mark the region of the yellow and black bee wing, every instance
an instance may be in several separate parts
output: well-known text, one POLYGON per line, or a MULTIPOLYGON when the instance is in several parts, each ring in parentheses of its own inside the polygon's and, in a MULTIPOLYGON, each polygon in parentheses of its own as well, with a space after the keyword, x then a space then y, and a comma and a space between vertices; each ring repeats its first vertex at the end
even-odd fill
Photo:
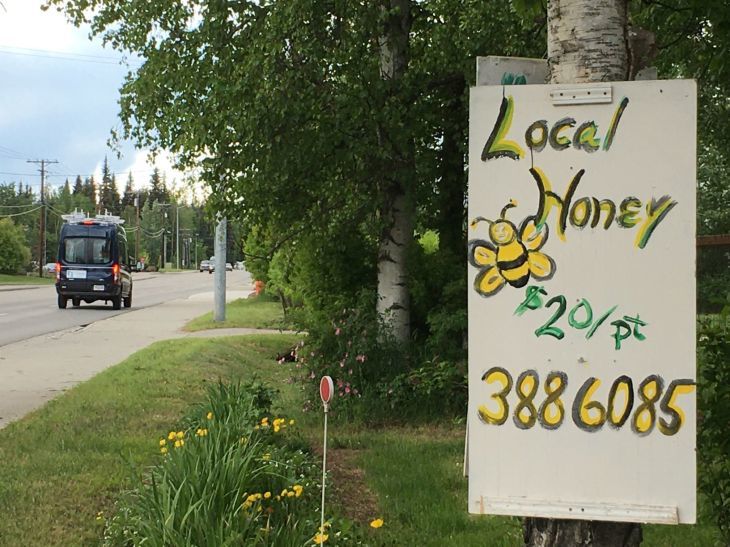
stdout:
POLYGON ((528 262, 531 275, 538 280, 547 280, 552 278, 556 269, 555 261, 547 255, 539 251, 528 251, 528 262))
POLYGON ((519 230, 519 238, 520 240, 528 251, 536 251, 540 249, 547 240, 549 233, 547 224, 543 224, 538 227, 535 221, 535 217, 527 217, 522 223, 519 230))
POLYGON ((469 242, 468 253, 468 259, 470 264, 480 270, 474 281, 474 288, 476 292, 482 296, 487 297, 494 295, 504 286, 505 281, 499 271, 497 264, 497 253, 495 247, 490 243, 484 240, 473 240, 469 242))
POLYGON ((539 250, 548 239, 549 231, 546 223, 538 227, 535 221, 535 217, 527 217, 522 223, 520 227, 519 234, 520 239, 528 252, 528 261, 530 273, 536 280, 546 280, 551 278, 555 272, 556 268, 556 264, 552 258, 539 250))

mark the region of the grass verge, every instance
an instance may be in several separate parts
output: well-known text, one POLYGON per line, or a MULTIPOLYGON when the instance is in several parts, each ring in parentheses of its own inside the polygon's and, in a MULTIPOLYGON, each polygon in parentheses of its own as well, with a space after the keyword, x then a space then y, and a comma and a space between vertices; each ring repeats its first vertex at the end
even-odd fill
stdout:
MULTIPOLYGON (((368 430, 337 422, 336 417, 329 425, 331 443, 328 458, 332 475, 332 491, 336 497, 333 502, 349 517, 365 526, 370 519, 378 517, 385 521, 382 528, 369 534, 372 545, 411 545, 428 546, 457 545, 461 547, 516 547, 524 545, 520 518, 509 517, 468 515, 466 506, 468 481, 463 475, 464 425, 444 423, 417 427, 388 427, 368 430), (346 469, 337 469, 338 452, 348 453, 348 465, 360 468, 361 487, 351 483, 353 475, 346 469), (373 494, 371 506, 367 508, 357 506, 364 496, 364 492, 373 494)), ((675 526, 643 525, 644 547, 719 547, 725 545, 716 526, 707 523, 700 508, 700 524, 675 526)), ((321 442, 321 425, 316 416, 312 415, 299 422, 314 443, 321 442)))
POLYGON ((48 274, 41 278, 36 275, 27 276, 23 275, 16 275, 0 274, 0 285, 52 285, 55 281, 55 276, 48 274))
POLYGON ((246 299, 239 299, 226 304, 226 320, 222 322, 214 322, 212 312, 192 320, 185 326, 184 330, 192 332, 196 331, 220 328, 245 328, 268 329, 286 329, 292 327, 285 322, 280 302, 270 297, 262 295, 246 299))
POLYGON ((131 465, 144 466, 159 458, 159 438, 180 420, 191 405, 201 401, 208 385, 221 379, 234 381, 258 374, 263 382, 284 392, 295 388, 283 382, 287 374, 272 358, 284 346, 294 344, 294 337, 282 335, 210 339, 193 339, 159 342, 74 388, 24 419, 0 430, 0 513, 0 544, 4 546, 86 545, 97 543, 102 534, 103 516, 108 514, 120 490, 126 487, 131 465))

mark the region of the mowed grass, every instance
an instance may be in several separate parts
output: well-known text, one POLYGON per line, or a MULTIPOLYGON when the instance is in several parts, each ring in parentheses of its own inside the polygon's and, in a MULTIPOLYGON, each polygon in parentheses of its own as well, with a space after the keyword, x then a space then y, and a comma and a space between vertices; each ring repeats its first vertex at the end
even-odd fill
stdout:
MULTIPOLYGON (((411 545, 428 546, 457 545, 461 547, 515 547, 523 545, 521 522, 519 518, 468 514, 467 509, 468 479, 463 476, 464 426, 445 423, 414 428, 381 428, 369 431, 352 426, 330 422, 331 448, 355 449, 358 454, 356 461, 363 469, 365 482, 376 495, 380 512, 376 516, 384 518, 385 526, 370 536, 374 545, 411 545)), ((702 521, 702 515, 700 524, 675 526, 643 525, 644 547, 719 547, 725 545, 715 525, 702 521)), ((307 427, 312 428, 314 424, 308 420, 307 427)))
POLYGON ((49 285, 55 283, 55 276, 52 274, 44 274, 44 277, 39 277, 37 274, 29 276, 21 275, 16 275, 0 274, 0 285, 49 285))
POLYGON ((290 328, 285 322, 281 304, 276 300, 261 294, 260 296, 236 300, 227 304, 225 321, 219 322, 213 322, 213 313, 208 313, 189 322, 184 329, 191 332, 219 328, 245 328, 268 329, 283 329, 290 328))
POLYGON ((159 457, 158 439, 175 426, 192 405, 203 400, 206 386, 220 379, 234 381, 258 376, 262 381, 283 391, 294 388, 283 382, 288 372, 274 361, 275 353, 294 342, 294 337, 262 335, 211 340, 191 339, 159 342, 69 391, 32 414, 0 431, 0 542, 2 546, 97 545, 103 531, 103 518, 97 519, 99 511, 107 515, 113 510, 113 501, 124 487, 132 467, 147 464, 159 457))

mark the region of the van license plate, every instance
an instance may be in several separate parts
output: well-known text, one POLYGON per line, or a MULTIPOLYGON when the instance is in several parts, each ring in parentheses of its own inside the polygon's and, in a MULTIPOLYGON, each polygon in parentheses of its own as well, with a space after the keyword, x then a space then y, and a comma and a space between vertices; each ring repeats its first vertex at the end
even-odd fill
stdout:
POLYGON ((86 274, 87 274, 86 270, 67 270, 66 275, 67 279, 86 279, 86 274))
POLYGON ((104 291, 105 288, 104 285, 94 285, 93 288, 94 291, 104 291))

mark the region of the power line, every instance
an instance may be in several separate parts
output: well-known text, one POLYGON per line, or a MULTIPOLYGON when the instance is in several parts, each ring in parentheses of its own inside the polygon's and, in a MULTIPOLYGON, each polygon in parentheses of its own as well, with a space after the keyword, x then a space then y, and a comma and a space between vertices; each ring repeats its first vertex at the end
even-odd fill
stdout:
POLYGON ((0 218, 6 218, 15 217, 27 214, 33 213, 38 210, 42 208, 42 205, 40 205, 34 208, 34 209, 17 213, 9 214, 0 214, 0 218))
POLYGON ((136 68, 142 67, 142 61, 131 61, 123 57, 110 57, 59 51, 17 47, 0 45, 0 54, 23 56, 88 63, 99 64, 114 65, 118 66, 123 65, 136 68))

